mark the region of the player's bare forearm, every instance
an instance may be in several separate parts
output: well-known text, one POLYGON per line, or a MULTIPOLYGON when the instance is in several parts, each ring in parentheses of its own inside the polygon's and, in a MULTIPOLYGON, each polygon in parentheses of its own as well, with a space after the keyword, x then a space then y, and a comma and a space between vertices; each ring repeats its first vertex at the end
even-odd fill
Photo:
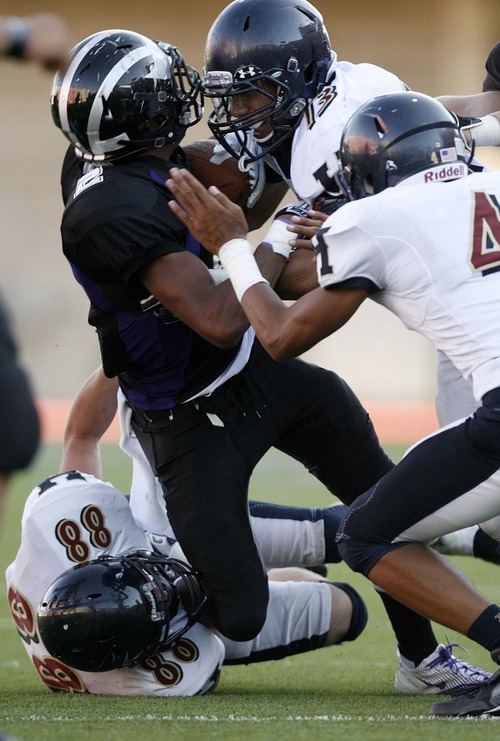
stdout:
MULTIPOLYGON (((198 334, 216 346, 227 348, 234 347, 248 328, 248 320, 237 299, 230 281, 226 280, 218 284, 213 279, 212 275, 200 258, 188 251, 182 251, 161 256, 147 265, 141 273, 140 279, 154 297, 174 316, 189 326, 198 334)), ((266 247, 261 247, 256 254, 259 267, 266 279, 273 284, 279 276, 286 262, 282 257, 276 255, 266 247)))
POLYGON ((287 307, 271 288, 267 284, 259 283, 250 287, 244 294, 241 300, 242 306, 252 325, 260 342, 273 359, 280 361, 299 356, 344 325, 355 312, 367 295, 364 289, 346 289, 326 290, 319 287, 300 298, 291 306, 287 307))
POLYGON ((315 254, 309 249, 297 249, 292 252, 288 261, 275 286, 275 290, 280 297, 285 300, 294 300, 318 287, 317 274, 315 259, 315 254))
POLYGON ((102 473, 99 442, 113 420, 117 407, 117 398, 118 382, 116 378, 110 379, 106 378, 100 367, 87 380, 79 391, 73 402, 65 429, 62 461, 60 467, 61 471, 76 469, 95 476, 101 479, 102 473))
POLYGON ((294 300, 318 287, 315 257, 311 240, 327 219, 327 215, 322 213, 311 210, 308 218, 293 215, 291 224, 287 227, 290 232, 290 243, 294 248, 284 269, 276 285, 276 291, 281 298, 287 300, 294 300))
POLYGON ((441 96, 436 99, 459 116, 483 116, 500 110, 500 91, 489 91, 487 92, 470 95, 454 96, 441 96))

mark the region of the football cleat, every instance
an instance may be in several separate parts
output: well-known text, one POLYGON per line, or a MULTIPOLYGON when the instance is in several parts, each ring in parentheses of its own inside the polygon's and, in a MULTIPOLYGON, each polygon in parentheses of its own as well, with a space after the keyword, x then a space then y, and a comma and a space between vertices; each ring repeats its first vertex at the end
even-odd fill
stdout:
POLYGON ((475 686, 490 679, 491 673, 460 660, 452 654, 452 649, 457 643, 446 646, 439 644, 433 653, 415 667, 398 653, 399 665, 395 678, 395 688, 397 692, 404 694, 422 695, 443 694, 449 694, 457 688, 467 686, 475 686))
POLYGON ((437 551, 445 555, 461 555, 474 556, 474 538, 479 528, 476 526, 472 526, 442 536, 438 538, 430 544, 437 551))
POLYGON ((430 713, 430 717, 453 717, 476 716, 500 716, 500 669, 487 680, 478 684, 460 688, 452 693, 452 698, 442 702, 434 704, 430 713))
POLYGON ((440 537, 430 544, 437 551, 445 555, 463 555, 472 556, 495 564, 500 565, 500 542, 489 535, 477 526, 471 526, 440 537))

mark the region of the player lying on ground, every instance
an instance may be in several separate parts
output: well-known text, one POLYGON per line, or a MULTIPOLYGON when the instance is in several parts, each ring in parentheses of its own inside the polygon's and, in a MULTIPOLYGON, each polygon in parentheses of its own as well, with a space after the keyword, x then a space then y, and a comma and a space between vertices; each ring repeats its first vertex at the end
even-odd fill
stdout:
POLYGON ((207 599, 200 580, 185 563, 167 557, 176 542, 163 512, 159 521, 154 518, 160 504, 152 497, 146 497, 146 505, 137 503, 144 493, 140 478, 136 477, 133 498, 144 520, 155 523, 155 532, 147 532, 135 521, 127 498, 117 489, 91 474, 102 475, 98 442, 109 421, 104 390, 116 410, 116 384, 99 372, 89 379, 75 401, 68 424, 62 464, 64 469, 74 464, 91 472, 66 471, 44 480, 28 496, 22 520, 21 546, 13 563, 7 568, 8 602, 18 633, 41 679, 52 689, 99 694, 124 694, 192 695, 205 693, 216 685, 221 665, 247 663, 282 657, 355 639, 365 627, 367 616, 363 600, 349 584, 333 583, 305 569, 276 569, 270 571, 270 604, 264 628, 254 640, 239 643, 219 637, 197 620, 207 599), (37 605, 44 601, 37 626, 37 605), (68 616, 68 604, 78 609, 68 616), (148 502, 157 504, 148 514, 148 502))
MULTIPOLYGON (((472 382, 479 408, 472 417, 442 430, 413 447, 400 463, 348 509, 339 531, 340 551, 347 563, 409 607, 454 630, 458 630, 490 651, 493 660, 500 664, 500 607, 478 593, 456 569, 423 544, 458 528, 485 521, 491 534, 499 537, 500 509, 500 364, 500 281, 499 274, 500 234, 500 176, 496 173, 468 174, 469 155, 455 118, 440 103, 420 94, 407 92, 379 97, 359 108, 345 128, 341 150, 342 169, 341 186, 354 200, 332 215, 315 237, 320 287, 287 308, 260 276, 247 241, 245 221, 240 210, 215 191, 209 193, 188 173, 175 169, 167 184, 176 198, 169 205, 195 235, 206 218, 215 226, 206 245, 219 257, 263 346, 279 361, 301 353, 343 325, 369 295, 395 313, 409 327, 426 335, 472 382)), ((498 672, 467 711, 496 713, 500 705, 500 676, 498 672)), ((460 714, 465 705, 459 701, 433 707, 435 714, 460 714)))

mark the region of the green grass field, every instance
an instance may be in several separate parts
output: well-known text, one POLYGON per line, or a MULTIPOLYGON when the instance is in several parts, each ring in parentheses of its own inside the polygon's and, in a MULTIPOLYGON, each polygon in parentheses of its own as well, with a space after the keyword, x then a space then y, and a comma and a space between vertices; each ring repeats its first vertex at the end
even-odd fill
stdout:
MULTIPOLYGON (((500 719, 467 720, 427 719, 433 699, 397 695, 392 688, 396 665, 395 644, 379 599, 364 578, 354 574, 341 564, 330 569, 330 578, 350 582, 357 587, 367 602, 370 618, 366 630, 355 643, 341 647, 333 647, 280 661, 224 669, 218 691, 206 697, 162 699, 158 698, 121 698, 52 694, 37 678, 11 622, 5 599, 0 602, 0 730, 20 741, 31 739, 110 741, 136 741, 152 737, 179 739, 302 739, 413 739, 467 741, 500 738, 500 719)), ((251 491, 252 498, 303 505, 324 506, 332 502, 329 496, 292 461, 274 453, 264 459, 255 474, 251 491)), ((15 554, 19 540, 21 512, 26 496, 35 484, 58 469, 60 450, 56 445, 44 447, 31 471, 15 477, 3 520, 0 547, 2 573, 15 554)), ((499 567, 466 558, 456 558, 458 562, 485 594, 500 601, 499 567)), ((104 476, 126 492, 130 475, 128 461, 113 445, 103 446, 104 476)), ((436 633, 440 642, 458 642, 469 650, 467 660, 487 667, 490 662, 484 651, 465 639, 436 625, 436 633)), ((388 451, 395 459, 402 451, 393 449, 388 451)), ((461 657, 465 652, 455 649, 461 657)))

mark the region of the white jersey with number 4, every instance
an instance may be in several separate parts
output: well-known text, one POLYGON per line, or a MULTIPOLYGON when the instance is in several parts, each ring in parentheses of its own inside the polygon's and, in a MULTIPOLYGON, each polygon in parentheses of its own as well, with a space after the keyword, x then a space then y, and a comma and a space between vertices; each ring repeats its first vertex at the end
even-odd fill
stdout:
POLYGON ((500 386, 500 172, 488 172, 468 176, 449 182, 433 182, 418 184, 405 181, 376 195, 345 205, 327 220, 318 240, 318 274, 320 285, 325 288, 344 283, 365 287, 371 292, 371 298, 387 308, 400 318, 407 327, 424 335, 449 358, 466 379, 472 382, 475 397, 479 402, 487 391, 500 386))
MULTIPOLYGON (((139 665, 105 672, 90 673, 74 670, 48 654, 38 634, 36 622, 37 605, 52 582, 69 568, 102 555, 115 555, 132 550, 152 550, 148 539, 135 523, 126 497, 114 487, 87 474, 68 472, 47 479, 35 488, 28 497, 23 514, 21 544, 15 560, 7 569, 6 576, 9 607, 19 635, 42 681, 52 689, 73 692, 87 692, 98 694, 174 696, 202 694, 213 688, 225 655, 223 643, 202 624, 195 624, 180 640, 172 650, 150 657, 139 665)), ((172 623, 172 629, 185 614, 182 609, 172 623)))

